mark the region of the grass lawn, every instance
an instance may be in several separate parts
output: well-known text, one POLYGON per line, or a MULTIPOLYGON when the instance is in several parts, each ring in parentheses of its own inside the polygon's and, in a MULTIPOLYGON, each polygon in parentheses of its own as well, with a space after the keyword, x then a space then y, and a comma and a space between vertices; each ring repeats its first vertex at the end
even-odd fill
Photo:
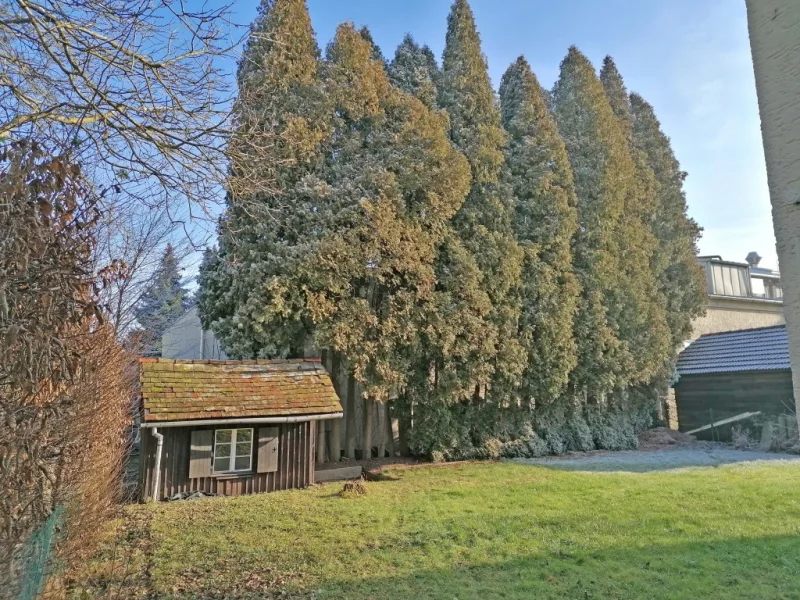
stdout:
POLYGON ((651 473, 584 473, 505 463, 480 464, 387 471, 401 480, 368 483, 366 496, 339 498, 342 483, 264 495, 131 507, 128 520, 148 523, 147 580, 151 597, 175 599, 276 597, 330 599, 585 599, 800 599, 800 466, 763 463, 651 473))

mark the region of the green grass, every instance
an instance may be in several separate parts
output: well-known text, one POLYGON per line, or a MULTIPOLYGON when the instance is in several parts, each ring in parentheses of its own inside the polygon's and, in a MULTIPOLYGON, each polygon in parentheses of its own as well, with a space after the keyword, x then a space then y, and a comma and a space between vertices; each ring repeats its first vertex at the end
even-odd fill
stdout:
POLYGON ((800 466, 757 464, 651 473, 583 473, 504 463, 389 471, 402 479, 368 484, 365 497, 339 498, 340 483, 308 490, 132 508, 147 513, 151 531, 149 586, 159 599, 228 598, 292 597, 366 599, 578 599, 582 598, 623 599, 800 599, 800 466))

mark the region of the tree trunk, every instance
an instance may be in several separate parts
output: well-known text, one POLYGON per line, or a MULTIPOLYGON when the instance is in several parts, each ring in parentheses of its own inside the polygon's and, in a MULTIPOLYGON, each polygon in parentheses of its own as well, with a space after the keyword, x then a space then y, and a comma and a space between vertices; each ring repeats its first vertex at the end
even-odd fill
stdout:
POLYGON ((373 417, 375 403, 373 398, 369 396, 365 398, 364 405, 363 431, 362 438, 362 458, 369 461, 372 457, 372 439, 373 417))
MULTIPOLYGON (((401 415, 398 418, 398 438, 399 452, 401 456, 410 456, 408 438, 411 426, 411 416, 406 411, 402 411, 401 415)), ((410 412, 410 406, 406 408, 410 412)))
MULTIPOLYGON (((330 352, 330 365, 329 370, 336 393, 340 400, 344 397, 343 388, 346 384, 343 385, 343 375, 341 367, 342 359, 340 352, 330 352)), ((332 462, 338 462, 341 457, 341 442, 340 419, 337 419, 331 422, 329 449, 330 450, 329 459, 332 462)))
POLYGON ((800 161, 800 104, 798 69, 798 58, 800 54, 795 26, 800 20, 800 3, 777 0, 746 0, 748 25, 759 107, 777 252, 782 275, 783 309, 786 319, 796 413, 796 418, 800 427, 800 275, 800 253, 797 248, 797 233, 800 228, 800 209, 797 166, 800 161))
POLYGON ((325 462, 325 421, 316 421, 317 432, 316 447, 316 462, 320 464, 325 462))
POLYGON ((476 384, 473 394, 471 402, 473 406, 479 406, 482 402, 482 390, 480 384, 476 384))
POLYGON ((394 457, 394 437, 392 419, 391 403, 387 401, 385 405, 386 425, 386 448, 389 454, 389 458, 394 457))
POLYGON ((387 402, 379 402, 377 405, 377 427, 378 435, 377 454, 377 458, 382 459, 385 457, 386 451, 386 412, 387 402))
POLYGON ((356 381, 352 374, 348 377, 347 387, 345 413, 345 454, 348 459, 355 460, 356 442, 356 381))
POLYGON ((338 462, 341 458, 341 432, 340 427, 341 419, 336 419, 331 421, 330 442, 330 462, 338 462))

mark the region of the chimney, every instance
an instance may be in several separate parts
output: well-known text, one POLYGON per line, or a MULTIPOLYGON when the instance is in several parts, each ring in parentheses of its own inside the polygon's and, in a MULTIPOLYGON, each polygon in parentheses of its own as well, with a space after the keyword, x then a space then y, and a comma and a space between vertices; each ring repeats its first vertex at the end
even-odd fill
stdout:
POLYGON ((756 251, 751 251, 746 257, 746 262, 752 267, 757 267, 759 264, 762 258, 756 251))

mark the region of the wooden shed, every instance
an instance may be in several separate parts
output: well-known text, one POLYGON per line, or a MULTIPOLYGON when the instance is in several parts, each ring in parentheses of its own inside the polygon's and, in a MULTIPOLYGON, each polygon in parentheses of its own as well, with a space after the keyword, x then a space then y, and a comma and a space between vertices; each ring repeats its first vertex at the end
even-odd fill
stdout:
POLYGON ((141 390, 142 430, 140 456, 140 477, 142 500, 161 500, 183 492, 203 491, 223 495, 240 495, 303 487, 313 484, 316 430, 320 420, 342 418, 342 408, 329 376, 320 362, 308 359, 267 361, 218 361, 155 359, 141 359, 141 390))
MULTIPOLYGON (((748 413, 758 412, 765 419, 794 411, 792 377, 786 328, 782 325, 778 326, 703 335, 693 342, 680 354, 677 365, 679 379, 674 385, 680 430, 686 432, 748 413)), ((696 434, 700 439, 729 439, 732 422, 720 427, 710 428, 696 434)))

